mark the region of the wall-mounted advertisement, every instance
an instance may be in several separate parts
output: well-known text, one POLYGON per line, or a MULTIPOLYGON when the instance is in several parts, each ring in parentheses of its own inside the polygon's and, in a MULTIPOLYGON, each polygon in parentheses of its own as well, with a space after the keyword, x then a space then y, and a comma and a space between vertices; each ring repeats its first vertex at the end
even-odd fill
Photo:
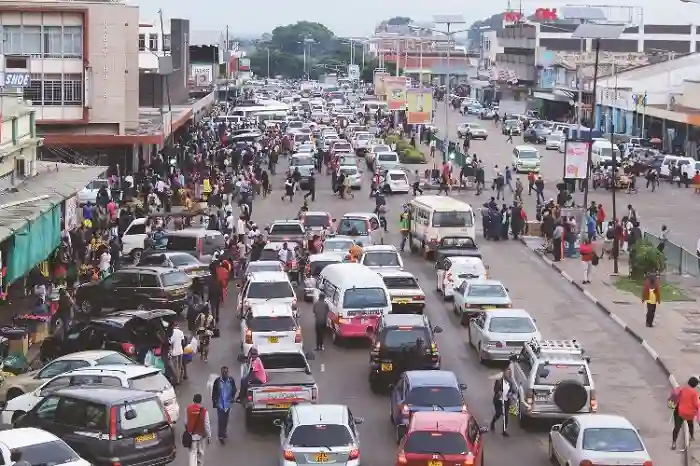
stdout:
POLYGON ((214 74, 213 65, 191 64, 191 75, 193 82, 194 86, 201 87, 212 86, 214 78, 214 74))
POLYGON ((571 179, 586 179, 588 174, 588 143, 579 141, 566 141, 565 145, 564 178, 571 179))
POLYGON ((407 86, 405 77, 388 77, 384 79, 385 90, 389 109, 391 111, 406 110, 406 94, 407 86))
POLYGON ((385 96, 386 94, 385 79, 390 77, 389 73, 385 72, 375 72, 373 78, 374 80, 373 84, 376 96, 385 96))
POLYGON ((412 124, 431 124, 433 104, 432 99, 432 90, 428 88, 424 89, 408 89, 406 93, 407 123, 412 124))

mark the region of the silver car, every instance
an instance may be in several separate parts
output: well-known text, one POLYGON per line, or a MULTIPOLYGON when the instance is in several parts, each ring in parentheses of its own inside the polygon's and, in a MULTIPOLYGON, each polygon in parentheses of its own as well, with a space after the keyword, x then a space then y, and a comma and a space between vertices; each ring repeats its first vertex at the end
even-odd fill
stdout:
POLYGON ((489 361, 507 361, 513 352, 520 350, 525 342, 535 339, 540 341, 541 337, 533 319, 528 312, 522 309, 504 309, 493 312, 481 312, 469 320, 469 343, 476 351, 480 362, 489 361))
POLYGON ((354 416, 346 405, 314 404, 299 404, 291 407, 284 419, 275 420, 275 424, 281 428, 280 442, 280 466, 291 466, 315 464, 331 464, 349 466, 360 466, 360 443, 358 426, 364 422, 362 418, 354 416))
POLYGON ((508 308, 512 307, 512 302, 507 289, 500 281, 494 280, 465 280, 454 290, 453 307, 454 311, 461 319, 462 325, 467 325, 470 317, 485 310, 501 308, 508 308))
POLYGON ((345 256, 344 252, 325 252, 318 254, 309 255, 309 261, 306 268, 304 278, 304 300, 308 302, 312 302, 313 292, 316 287, 316 281, 319 275, 324 268, 329 265, 344 262, 345 256))
POLYGON ((339 252, 344 254, 348 254, 352 246, 355 244, 353 239, 348 237, 334 236, 336 237, 327 237, 324 242, 323 247, 323 252, 339 252))

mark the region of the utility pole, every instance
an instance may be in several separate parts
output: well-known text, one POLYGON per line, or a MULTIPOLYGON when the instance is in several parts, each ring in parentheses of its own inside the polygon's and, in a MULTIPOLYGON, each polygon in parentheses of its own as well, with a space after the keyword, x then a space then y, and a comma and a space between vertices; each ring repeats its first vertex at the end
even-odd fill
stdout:
POLYGON ((229 26, 227 25, 226 27, 225 44, 223 53, 225 61, 225 72, 226 88, 225 99, 228 104, 229 92, 230 68, 230 59, 229 48, 229 26))

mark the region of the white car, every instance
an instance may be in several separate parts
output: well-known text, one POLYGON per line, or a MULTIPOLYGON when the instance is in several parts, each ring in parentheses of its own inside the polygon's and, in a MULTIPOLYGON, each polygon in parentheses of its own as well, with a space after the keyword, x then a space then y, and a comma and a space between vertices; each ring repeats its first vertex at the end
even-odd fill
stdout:
POLYGON ((501 309, 497 312, 482 312, 469 320, 469 344, 476 349, 480 363, 487 361, 507 361, 513 352, 523 346, 525 342, 542 339, 533 319, 528 312, 522 309, 501 309))
POLYGON ((158 393, 163 404, 173 422, 178 422, 180 408, 173 387, 167 379, 158 368, 134 364, 132 365, 108 365, 78 369, 58 375, 47 381, 36 389, 8 401, 1 415, 2 423, 7 425, 12 424, 17 417, 30 411, 42 400, 56 390, 73 386, 113 386, 158 393))
POLYGON ((260 260, 258 261, 253 261, 248 263, 244 275, 247 275, 258 272, 284 272, 284 267, 279 260, 260 260))
POLYGON ((388 190, 388 192, 392 194, 399 193, 409 193, 410 187, 408 177, 405 171, 398 169, 391 169, 387 171, 384 177, 384 185, 388 190))
POLYGON ((403 261, 398 251, 394 245, 372 245, 363 247, 362 255, 359 262, 369 268, 379 271, 388 268, 403 269, 403 261))
POLYGON ((466 122, 460 124, 457 129, 457 135, 459 139, 464 138, 468 133, 472 139, 482 139, 486 140, 488 136, 487 130, 476 123, 466 122))
POLYGON ((463 280, 476 279, 487 279, 488 275, 487 268, 484 264, 482 259, 478 257, 468 257, 455 256, 445 258, 436 270, 437 282, 437 289, 442 295, 444 300, 448 300, 454 296, 454 290, 463 280))
POLYGON ((580 414, 575 415, 561 423, 553 426, 549 434, 549 456, 552 463, 560 465, 599 464, 640 465, 652 465, 652 460, 637 430, 626 418, 617 415, 597 414, 580 414))
POLYGON ((545 150, 558 150, 561 139, 564 138, 563 132, 559 131, 551 132, 546 138, 545 143, 545 150))
POLYGON ((373 168, 381 172, 397 168, 400 164, 399 155, 395 152, 381 152, 376 154, 375 161, 373 168))
POLYGON ((95 204, 98 194, 99 190, 104 187, 104 188, 108 189, 108 193, 110 194, 108 186, 108 180, 104 179, 98 179, 92 181, 84 188, 77 192, 77 197, 79 205, 91 204, 95 204))
POLYGON ((341 165, 340 170, 349 180, 349 184, 351 188, 359 190, 362 188, 362 174, 360 170, 355 166, 347 165, 341 165))
POLYGON ((0 449, 2 465, 13 465, 11 458, 13 450, 21 453, 21 460, 26 461, 32 465, 91 466, 90 462, 82 458, 67 444, 63 440, 51 433, 37 428, 26 428, 10 429, 0 432, 0 449))
POLYGON ((241 320, 241 345, 242 354, 248 354, 251 348, 263 345, 270 345, 283 344, 287 346, 296 345, 302 351, 302 342, 301 329, 297 319, 296 313, 288 304, 255 304, 244 311, 241 320))
POLYGON ((248 308, 258 304, 285 304, 290 305, 295 310, 297 306, 297 299, 296 294, 286 272, 256 272, 246 276, 245 282, 238 296, 238 309, 241 313, 248 308))
POLYGON ((392 313, 410 313, 423 314, 426 303, 425 293, 420 286, 415 276, 408 272, 395 269, 384 269, 378 272, 389 292, 392 305, 392 313))

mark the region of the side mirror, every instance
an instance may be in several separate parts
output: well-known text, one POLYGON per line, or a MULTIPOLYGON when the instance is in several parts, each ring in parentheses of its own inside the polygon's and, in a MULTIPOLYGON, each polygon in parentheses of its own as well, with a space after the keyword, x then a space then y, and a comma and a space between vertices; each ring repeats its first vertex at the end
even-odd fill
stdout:
POLYGON ((132 420, 136 418, 137 416, 137 414, 135 410, 131 408, 130 408, 125 411, 124 416, 126 420, 132 420))
POLYGON ((433 331, 435 332, 433 333, 441 333, 443 332, 443 328, 439 326, 435 326, 437 327, 434 327, 433 331))
POLYGON ((243 363, 245 362, 247 358, 246 355, 242 354, 239 354, 237 357, 237 361, 241 363, 243 363))
POLYGON ((489 428, 486 426, 482 426, 479 428, 479 432, 483 434, 489 432, 489 428))
POLYGON ((552 426, 551 429, 552 432, 559 432, 561 428, 561 424, 556 424, 552 426))
POLYGON ((364 423, 364 418, 360 417, 355 417, 355 424, 359 425, 364 423))
POLYGON ((459 383, 458 385, 460 390, 465 391, 463 390, 467 390, 467 384, 463 383, 459 383))
POLYGON ((283 425, 283 420, 281 419, 274 419, 273 421, 273 425, 274 425, 281 428, 283 425))
POLYGON ((311 352, 309 352, 305 354, 307 361, 311 361, 315 360, 315 354, 311 352))

